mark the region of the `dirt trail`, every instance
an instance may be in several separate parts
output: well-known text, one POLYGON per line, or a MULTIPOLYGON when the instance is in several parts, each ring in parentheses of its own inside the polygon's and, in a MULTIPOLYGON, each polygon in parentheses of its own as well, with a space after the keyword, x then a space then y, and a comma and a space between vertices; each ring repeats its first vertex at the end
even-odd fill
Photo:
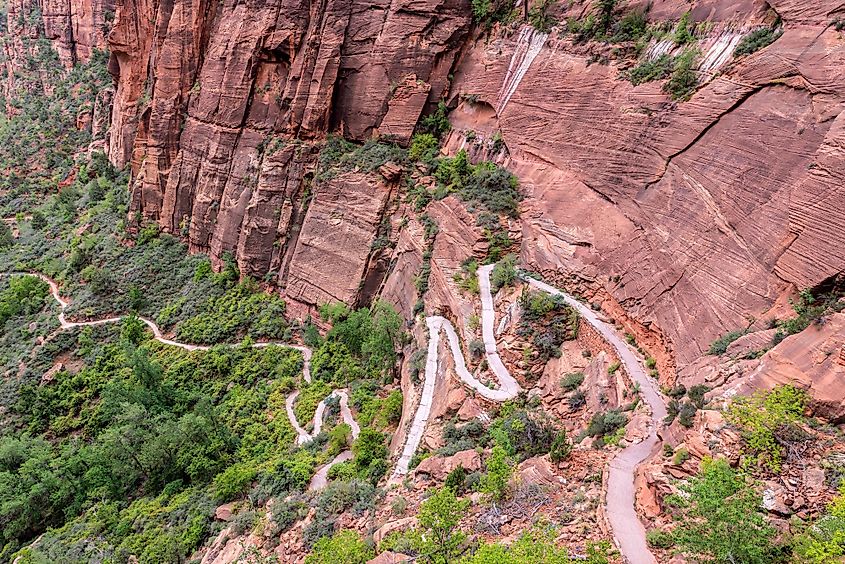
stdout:
MULTIPOLYGON (((100 325, 121 322, 126 315, 87 321, 70 321, 66 318, 65 311, 71 302, 61 296, 58 285, 54 280, 40 273, 16 272, 11 275, 36 276, 49 285, 52 297, 61 306, 58 318, 62 329, 100 325)), ((166 338, 156 323, 150 318, 138 317, 152 332, 156 341, 188 351, 209 351, 210 346, 185 343, 166 338)), ((253 343, 252 348, 262 348, 270 346, 280 346, 299 350, 303 356, 303 377, 307 383, 311 383, 310 366, 312 350, 306 346, 274 341, 253 343)), ((330 396, 339 396, 342 418, 352 429, 353 440, 357 437, 361 430, 349 408, 346 390, 334 390, 330 396)), ((298 423, 293 411, 293 406, 300 392, 296 391, 286 399, 286 411, 290 422, 298 434, 297 441, 300 446, 314 437, 305 431, 298 423)), ((351 458, 352 454, 348 449, 329 463, 320 468, 312 479, 309 489, 318 489, 325 486, 328 471, 333 465, 351 458)), ((325 399, 318 405, 314 419, 314 436, 320 432, 325 408, 325 399)), ((225 344, 232 347, 241 346, 238 344, 225 344)))

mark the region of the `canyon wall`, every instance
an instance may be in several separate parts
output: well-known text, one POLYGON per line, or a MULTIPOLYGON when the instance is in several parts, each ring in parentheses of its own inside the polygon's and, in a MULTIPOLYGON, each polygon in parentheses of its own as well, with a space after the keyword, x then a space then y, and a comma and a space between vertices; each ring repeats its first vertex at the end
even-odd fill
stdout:
MULTIPOLYGON (((470 49, 454 77, 451 147, 483 148, 493 134, 504 140, 508 154, 498 158, 519 176, 527 196, 523 209, 523 259, 529 266, 601 302, 648 345, 671 353, 660 358, 662 373, 670 373, 706 352, 711 342, 723 332, 765 322, 767 312, 784 293, 818 285, 845 269, 845 189, 843 183, 842 104, 845 100, 844 35, 830 24, 842 8, 834 2, 807 9, 790 2, 710 2, 693 3, 693 18, 708 17, 714 24, 698 38, 703 60, 715 63, 702 77, 704 83, 688 102, 674 102, 657 81, 635 86, 620 77, 626 62, 615 60, 605 45, 579 45, 553 34, 549 37, 527 28, 470 49), (760 24, 770 24, 781 16, 785 32, 774 44, 750 56, 738 59, 718 53, 726 43, 760 24)), ((678 19, 688 5, 680 2, 657 2, 650 15, 678 19)))
MULTIPOLYGON (((334 298, 357 303, 381 289, 401 303, 397 288, 409 288, 408 249, 422 244, 399 236, 402 181, 388 172, 350 170, 334 175, 321 174, 318 155, 329 132, 359 143, 379 134, 406 144, 419 118, 445 96, 453 125, 445 151, 467 148, 475 157, 494 158, 519 176, 526 198, 522 207, 522 258, 525 264, 603 304, 659 360, 661 373, 671 375, 700 356, 719 333, 764 322, 770 308, 789 292, 819 284, 845 269, 845 191, 843 184, 845 38, 831 23, 845 16, 844 7, 830 0, 807 4, 796 0, 656 0, 647 16, 653 21, 675 22, 689 9, 693 20, 711 22, 697 31, 702 84, 689 101, 674 102, 657 81, 635 87, 621 75, 634 63, 603 42, 576 43, 559 28, 548 36, 520 23, 472 33, 469 0, 250 0, 246 2, 194 0, 41 0, 42 27, 66 66, 88 57, 95 48, 109 48, 116 86, 107 149, 114 164, 132 166, 131 211, 134 220, 157 221, 164 230, 185 238, 193 251, 209 252, 217 265, 231 252, 243 272, 266 280, 306 307, 334 298), (731 51, 746 33, 763 25, 782 25, 784 33, 772 46, 737 60, 731 51), (393 258, 373 249, 386 226, 397 246, 393 258)), ((435 247, 431 297, 436 302, 449 282, 435 247)), ((568 2, 557 18, 584 18, 592 3, 568 2)), ((10 23, 36 6, 31 0, 15 0, 9 7, 10 23)), ((20 48, 6 44, 9 81, 20 48)), ((25 17, 15 36, 35 36, 25 17)), ((670 42, 649 49, 676 49, 670 42)), ((624 9, 648 4, 635 0, 624 9)), ((458 244, 472 250, 475 240, 458 244)))

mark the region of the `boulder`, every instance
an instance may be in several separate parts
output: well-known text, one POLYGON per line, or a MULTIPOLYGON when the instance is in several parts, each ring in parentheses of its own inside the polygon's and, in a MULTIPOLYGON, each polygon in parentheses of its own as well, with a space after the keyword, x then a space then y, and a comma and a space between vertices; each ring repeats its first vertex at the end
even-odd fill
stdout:
POLYGON ((426 476, 439 482, 445 480, 446 476, 457 467, 462 466, 467 472, 471 472, 480 470, 482 465, 480 454, 474 449, 459 452, 451 456, 445 457, 436 456, 427 458, 420 463, 414 471, 414 476, 426 476))

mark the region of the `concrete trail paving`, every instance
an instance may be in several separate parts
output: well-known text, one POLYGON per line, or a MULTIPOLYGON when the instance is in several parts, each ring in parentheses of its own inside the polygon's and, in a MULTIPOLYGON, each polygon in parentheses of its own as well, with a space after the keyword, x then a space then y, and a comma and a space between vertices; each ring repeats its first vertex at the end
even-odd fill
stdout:
POLYGON ((606 511, 616 541, 622 555, 629 564, 654 564, 656 560, 647 545, 645 529, 635 510, 636 494, 634 476, 637 466, 649 456, 659 442, 657 431, 666 415, 665 401, 658 392, 654 381, 647 373, 641 361, 613 327, 599 318, 596 313, 573 297, 545 283, 528 278, 527 283, 532 287, 554 295, 560 295, 571 306, 611 344, 633 381, 639 384, 641 396, 651 409, 651 427, 648 437, 639 443, 633 444, 620 451, 610 464, 606 500, 606 511))
POLYGON ((482 309, 482 336, 488 365, 500 383, 500 388, 491 388, 483 384, 467 369, 459 338, 452 323, 445 318, 438 316, 426 317, 426 323, 429 330, 429 341, 426 360, 426 367, 422 393, 419 406, 407 435, 405 445, 394 470, 392 478, 397 479, 407 473, 410 461, 420 444, 430 414, 438 368, 438 350, 441 331, 446 333, 455 367, 455 371, 464 384, 476 391, 480 395, 492 401, 502 402, 517 396, 523 390, 511 375, 499 357, 494 333, 495 313, 491 291, 490 278, 494 265, 488 265, 478 268, 478 275, 482 309))
MULTIPOLYGON (((321 431, 326 404, 326 400, 332 397, 339 397, 341 414, 344 422, 350 426, 353 440, 357 439, 360 433, 360 427, 355 420, 349 407, 349 398, 346 390, 336 389, 325 399, 320 402, 316 408, 313 423, 313 430, 312 435, 299 426, 293 411, 293 405, 299 393, 295 392, 286 399, 286 409, 288 417, 298 434, 297 443, 302 445, 308 442, 321 431)), ((328 463, 320 467, 310 481, 308 489, 313 490, 321 489, 327 485, 327 475, 332 466, 350 460, 353 453, 347 449, 338 455, 328 463)))
MULTIPOLYGON (((646 543, 644 527, 636 514, 635 501, 634 474, 637 466, 648 457, 658 443, 657 430, 666 414, 665 404, 639 358, 613 327, 605 322, 593 311, 572 296, 540 281, 528 278, 526 282, 531 287, 553 295, 559 295, 605 338, 614 349, 633 381, 639 385, 641 396, 651 409, 652 417, 650 433, 646 439, 623 449, 610 463, 606 509, 615 539, 624 558, 631 564, 652 564, 656 562, 646 543)), ((407 435, 404 447, 393 473, 392 481, 408 473, 408 466, 420 443, 430 414, 438 369, 438 350, 441 331, 446 333, 456 372, 463 383, 488 399, 499 402, 505 401, 518 395, 522 389, 503 364, 498 354, 494 331, 495 313, 489 278, 495 265, 487 265, 478 269, 479 285, 482 309, 482 334, 488 365, 498 380, 501 387, 493 389, 483 384, 467 369, 457 333, 450 321, 437 315, 426 318, 429 335, 425 374, 420 403, 407 435)))

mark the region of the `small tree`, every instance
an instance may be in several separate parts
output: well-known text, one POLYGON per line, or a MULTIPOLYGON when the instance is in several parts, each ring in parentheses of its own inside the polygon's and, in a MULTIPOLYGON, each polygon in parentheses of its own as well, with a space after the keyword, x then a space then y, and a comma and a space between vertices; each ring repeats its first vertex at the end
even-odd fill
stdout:
POLYGON ((572 450, 572 445, 568 438, 567 433, 565 428, 562 428, 552 444, 550 452, 550 458, 553 463, 558 463, 568 458, 572 450))
POLYGON ((706 562, 728 563, 763 564, 777 561, 776 548, 772 543, 775 531, 765 520, 760 510, 762 500, 753 483, 749 483, 744 476, 733 470, 726 461, 704 458, 700 475, 681 488, 687 498, 676 496, 668 498, 669 503, 680 507, 679 524, 673 534, 674 540, 684 553, 706 562))
POLYGON ((507 459, 507 454, 504 448, 500 446, 495 446, 486 464, 487 472, 482 478, 480 484, 480 491, 491 495, 494 501, 498 501, 504 498, 507 491, 509 481, 513 472, 513 464, 507 459))
POLYGON ((470 503, 469 500, 459 500, 452 489, 444 486, 438 490, 421 504, 418 519, 419 526, 412 534, 411 544, 418 553, 418 561, 433 564, 448 564, 454 562, 464 552, 467 536, 457 528, 470 503))
POLYGON ((797 424, 801 419, 807 398, 806 393, 792 386, 782 386, 767 392, 759 392, 749 397, 739 397, 731 403, 727 415, 728 421, 739 428, 747 450, 754 458, 748 461, 767 466, 772 472, 779 472, 782 461, 784 447, 801 435, 797 424))
POLYGON ((374 550, 365 543, 355 531, 349 530, 342 530, 330 537, 322 537, 316 543, 312 552, 305 560, 305 564, 364 564, 370 559, 374 557, 374 550))

